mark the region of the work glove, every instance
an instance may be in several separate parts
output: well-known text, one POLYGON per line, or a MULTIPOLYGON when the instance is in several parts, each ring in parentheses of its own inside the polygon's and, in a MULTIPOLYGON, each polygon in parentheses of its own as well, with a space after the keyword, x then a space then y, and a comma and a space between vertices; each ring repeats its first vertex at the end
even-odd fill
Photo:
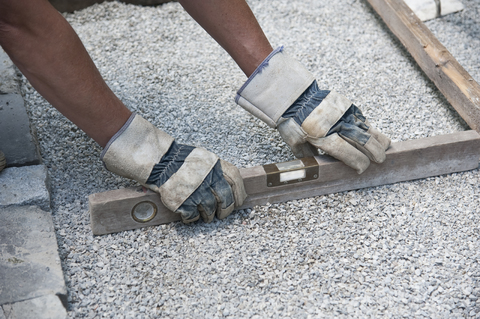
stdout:
POLYGON ((318 155, 319 149, 343 162, 354 169, 360 174, 366 170, 372 161, 380 164, 386 159, 385 152, 390 144, 390 139, 370 125, 358 107, 346 98, 334 91, 320 90, 312 74, 297 61, 287 55, 281 47, 272 52, 253 73, 237 93, 236 103, 272 127, 277 128, 284 141, 289 145, 296 158, 318 155))
POLYGON ((211 222, 215 216, 220 219, 227 217, 235 208, 241 205, 246 197, 243 181, 237 168, 230 163, 219 159, 216 155, 204 149, 176 143, 173 137, 157 128, 137 114, 133 114, 126 123, 109 142, 100 156, 108 170, 119 175, 135 180, 144 186, 160 194, 162 202, 169 210, 180 214, 184 223, 190 223, 196 221, 201 217, 206 222, 211 222))

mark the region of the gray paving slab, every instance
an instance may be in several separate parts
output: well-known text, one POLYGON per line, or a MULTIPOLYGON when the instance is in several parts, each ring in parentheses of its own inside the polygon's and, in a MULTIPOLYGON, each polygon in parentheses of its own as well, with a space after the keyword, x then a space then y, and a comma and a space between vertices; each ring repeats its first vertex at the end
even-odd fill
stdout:
POLYGON ((4 312, 2 307, 0 305, 0 319, 6 319, 4 312))
POLYGON ((52 294, 61 296, 62 300, 66 300, 66 288, 58 252, 58 248, 51 213, 34 206, 22 206, 18 207, 14 206, 0 209, 0 264, 0 305, 17 302, 52 294))
MULTIPOLYGON (((10 304, 3 305, 4 315, 4 319, 25 319, 29 318, 34 319, 62 319, 67 317, 67 313, 57 295, 49 294, 41 297, 10 304)), ((0 319, 2 319, 1 314, 0 319)))
POLYGON ((14 93, 18 94, 20 93, 19 76, 19 72, 3 49, 0 46, 0 94, 14 93))
POLYGON ((7 94, 0 94, 0 148, 6 156, 7 166, 16 166, 35 165, 41 163, 41 158, 39 153, 36 139, 31 131, 29 119, 24 104, 23 97, 17 93, 11 93, 7 94))
POLYGON ((45 210, 50 210, 50 200, 48 176, 47 168, 43 165, 35 165, 31 166, 5 168, 0 174, 0 208, 12 206, 36 205, 45 210))

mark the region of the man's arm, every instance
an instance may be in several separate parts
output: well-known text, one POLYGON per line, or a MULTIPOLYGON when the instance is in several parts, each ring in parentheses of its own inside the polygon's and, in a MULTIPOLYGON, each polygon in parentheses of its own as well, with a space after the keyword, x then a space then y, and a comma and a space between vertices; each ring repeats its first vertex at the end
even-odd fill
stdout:
POLYGON ((223 47, 235 61, 248 78, 261 63, 273 50, 270 44, 247 3, 243 0, 179 0, 180 3, 191 16, 223 47))
POLYGON ((237 168, 204 149, 192 147, 176 143, 173 138, 136 114, 132 114, 110 89, 104 81, 77 35, 69 24, 50 4, 47 0, 0 0, 0 44, 37 91, 51 104, 104 148, 101 157, 108 169, 116 174, 130 178, 159 193, 165 206, 173 211, 181 214, 183 222, 193 222, 202 217, 205 222, 213 221, 214 216, 221 219, 227 217, 234 209, 242 204, 246 196, 242 179, 237 168))
POLYGON ((131 113, 107 86, 77 35, 72 28, 59 12, 53 8, 47 0, 0 0, 0 44, 15 64, 27 78, 35 89, 54 107, 97 142, 103 148, 116 132, 125 124, 131 113))
POLYGON ((334 92, 326 99, 326 90, 309 89, 314 81, 313 75, 304 68, 301 64, 281 53, 282 49, 274 51, 247 4, 244 0, 179 0, 182 5, 190 14, 233 58, 249 79, 239 91, 236 100, 241 106, 273 127, 278 128, 282 137, 297 157, 312 156, 318 154, 317 148, 344 162, 361 173, 368 167, 371 161, 382 163, 385 158, 385 150, 390 146, 390 139, 372 127, 358 108, 350 110, 352 103, 334 92))

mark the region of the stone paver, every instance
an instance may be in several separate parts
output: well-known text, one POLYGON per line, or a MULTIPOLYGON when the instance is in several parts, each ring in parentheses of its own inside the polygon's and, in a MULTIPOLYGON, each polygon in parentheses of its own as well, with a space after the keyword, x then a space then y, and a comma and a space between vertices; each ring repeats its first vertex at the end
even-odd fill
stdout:
POLYGON ((16 68, 8 56, 0 46, 0 94, 4 94, 11 93, 20 94, 20 87, 18 79, 18 72, 16 68))
MULTIPOLYGON (((51 294, 40 297, 16 303, 3 305, 3 310, 5 315, 5 319, 25 319, 29 318, 34 319, 62 319, 67 317, 67 313, 60 300, 56 295, 51 294)), ((1 314, 0 319, 2 319, 1 314)))
POLYGON ((36 205, 45 210, 50 210, 50 200, 47 168, 43 165, 33 165, 35 166, 15 167, 7 168, 0 172, 0 208, 11 206, 36 205))
POLYGON ((65 300, 66 294, 66 288, 58 252, 58 248, 51 213, 34 206, 25 206, 17 207, 14 206, 0 209, 0 305, 22 301, 51 294, 58 295, 65 300))
POLYGON ((57 243, 50 211, 50 199, 47 168, 40 164, 41 160, 36 140, 30 129, 29 120, 20 91, 19 80, 20 73, 0 46, 0 149, 6 154, 7 166, 24 166, 6 168, 0 174, 0 319, 28 318, 37 319, 50 318, 48 319, 66 318, 67 292, 59 257, 57 243))
POLYGON ((18 166, 39 164, 41 161, 36 141, 30 130, 29 120, 21 94, 19 82, 20 73, 0 46, 0 148, 6 156, 7 162, 7 166, 18 166))
POLYGON ((0 94, 0 148, 6 156, 7 162, 7 166, 19 166, 40 164, 41 158, 39 154, 36 140, 31 132, 29 120, 24 104, 24 100, 20 94, 10 93, 8 94, 0 94))

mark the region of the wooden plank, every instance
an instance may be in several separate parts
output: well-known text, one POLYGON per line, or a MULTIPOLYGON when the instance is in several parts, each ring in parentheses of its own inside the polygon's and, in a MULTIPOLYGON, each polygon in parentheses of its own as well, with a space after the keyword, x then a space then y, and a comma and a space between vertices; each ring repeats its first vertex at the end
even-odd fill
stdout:
MULTIPOLYGON (((319 176, 316 180, 275 187, 267 187, 266 174, 262 166, 240 169, 248 195, 243 208, 270 203, 274 203, 351 190, 388 184, 474 169, 478 167, 480 155, 480 135, 474 131, 467 131, 445 135, 401 142, 392 144, 391 148, 387 151, 387 160, 381 164, 372 163, 370 167, 361 175, 342 163, 328 156, 320 156, 316 157, 319 167, 319 176)), ((89 200, 92 230, 95 235, 99 235, 126 230, 167 223, 180 220, 179 215, 170 212, 162 205, 159 195, 150 191, 144 192, 141 187, 109 191, 90 195, 89 200), (134 206, 143 201, 152 201, 158 208, 158 212, 155 218, 146 223, 136 222, 130 214, 134 206)))
POLYGON ((433 81, 438 88, 450 103, 471 128, 480 132, 480 86, 456 60, 431 32, 402 0, 367 0, 370 4, 381 17, 390 29, 403 44, 429 78, 433 81))

